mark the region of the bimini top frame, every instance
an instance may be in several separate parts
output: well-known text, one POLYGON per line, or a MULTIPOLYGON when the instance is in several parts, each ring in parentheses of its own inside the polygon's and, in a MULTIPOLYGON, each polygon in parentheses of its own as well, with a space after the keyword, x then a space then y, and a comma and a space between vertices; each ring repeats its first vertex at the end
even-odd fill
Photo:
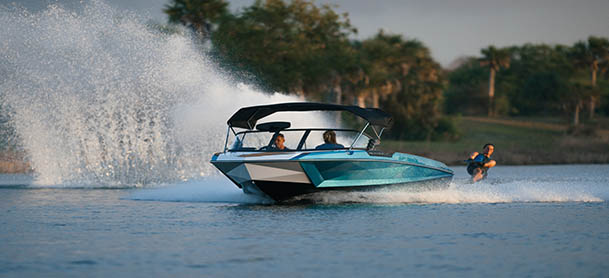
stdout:
POLYGON ((379 141, 384 130, 392 125, 393 121, 391 115, 379 109, 373 108, 363 108, 356 106, 351 106, 306 102, 295 102, 288 103, 265 105, 246 107, 239 109, 227 122, 228 126, 224 150, 225 153, 228 149, 228 142, 230 131, 237 137, 237 132, 232 128, 234 127, 252 130, 254 129, 258 120, 268 116, 277 112, 294 112, 317 111, 347 111, 364 119, 367 123, 352 143, 348 150, 352 150, 354 145, 364 133, 367 128, 371 128, 379 141), (380 127, 380 132, 377 132, 375 126, 380 127))
POLYGON ((393 121, 391 115, 379 109, 373 108, 363 108, 356 106, 351 106, 306 102, 294 102, 292 103, 286 103, 266 105, 246 107, 240 109, 228 120, 227 124, 231 127, 243 128, 252 130, 256 127, 256 122, 260 119, 268 116, 277 112, 302 111, 348 111, 364 119, 372 125, 384 128, 390 127, 393 121))

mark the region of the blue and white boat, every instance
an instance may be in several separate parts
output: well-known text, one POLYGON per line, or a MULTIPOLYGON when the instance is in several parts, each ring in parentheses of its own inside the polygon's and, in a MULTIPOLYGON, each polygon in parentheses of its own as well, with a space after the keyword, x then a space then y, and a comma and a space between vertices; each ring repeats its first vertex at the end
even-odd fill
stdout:
POLYGON ((392 119, 390 115, 379 109, 305 102, 255 106, 241 108, 228 121, 228 128, 224 150, 213 155, 211 163, 247 194, 255 194, 269 197, 276 201, 283 201, 299 195, 326 191, 347 190, 352 191, 399 187, 406 187, 417 190, 441 187, 447 187, 453 176, 453 171, 443 163, 431 159, 404 153, 385 153, 375 149, 384 130, 392 125, 392 119), (331 128, 291 128, 290 122, 269 122, 256 125, 259 120, 277 112, 293 112, 296 111, 339 111, 349 112, 363 119, 366 123, 362 130, 331 128), (318 144, 323 143, 321 134, 329 130, 334 131, 340 141, 350 144, 343 147, 339 145, 331 149, 315 149, 318 144), (289 149, 279 150, 273 145, 277 136, 284 136, 293 145, 287 145, 289 149), (231 137, 235 140, 229 148, 228 143, 231 137))

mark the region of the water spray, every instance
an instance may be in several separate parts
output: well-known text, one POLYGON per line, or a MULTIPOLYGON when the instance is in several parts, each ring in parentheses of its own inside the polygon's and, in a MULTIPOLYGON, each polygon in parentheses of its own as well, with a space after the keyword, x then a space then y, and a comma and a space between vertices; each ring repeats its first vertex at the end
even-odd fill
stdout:
POLYGON ((225 120, 240 107, 265 103, 296 101, 296 98, 278 94, 264 94, 231 79, 229 75, 222 73, 184 31, 168 34, 146 24, 145 20, 132 13, 116 10, 101 1, 92 1, 85 4, 77 12, 54 4, 35 14, 18 8, 0 9, 0 74, 0 90, 3 112, 8 119, 19 148, 24 150, 36 176, 37 183, 45 185, 139 186, 149 184, 170 183, 209 175, 216 172, 208 162, 212 153, 222 149, 225 120))

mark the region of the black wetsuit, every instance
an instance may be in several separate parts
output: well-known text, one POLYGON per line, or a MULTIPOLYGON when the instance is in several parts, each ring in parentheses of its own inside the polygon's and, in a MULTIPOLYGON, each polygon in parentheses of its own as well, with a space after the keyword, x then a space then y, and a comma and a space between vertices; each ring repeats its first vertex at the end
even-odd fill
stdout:
POLYGON ((483 178, 486 178, 488 170, 488 168, 483 166, 484 164, 488 163, 491 159, 482 154, 478 154, 474 159, 470 159, 468 160, 467 171, 470 175, 473 175, 475 169, 479 168, 482 172, 483 178))

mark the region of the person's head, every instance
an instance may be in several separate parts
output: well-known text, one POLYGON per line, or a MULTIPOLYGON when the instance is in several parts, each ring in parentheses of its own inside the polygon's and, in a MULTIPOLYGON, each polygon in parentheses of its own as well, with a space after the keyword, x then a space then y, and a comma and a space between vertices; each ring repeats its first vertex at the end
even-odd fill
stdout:
POLYGON ((275 141, 275 146, 279 149, 283 149, 285 148, 284 144, 285 140, 285 138, 283 134, 279 133, 276 138, 275 141))
POLYGON ((490 157, 494 151, 495 146, 493 144, 489 143, 488 143, 484 145, 483 150, 483 154, 488 157, 490 157))
POLYGON ((326 144, 336 144, 336 135, 334 131, 330 130, 329 130, 323 133, 323 139, 326 144))

